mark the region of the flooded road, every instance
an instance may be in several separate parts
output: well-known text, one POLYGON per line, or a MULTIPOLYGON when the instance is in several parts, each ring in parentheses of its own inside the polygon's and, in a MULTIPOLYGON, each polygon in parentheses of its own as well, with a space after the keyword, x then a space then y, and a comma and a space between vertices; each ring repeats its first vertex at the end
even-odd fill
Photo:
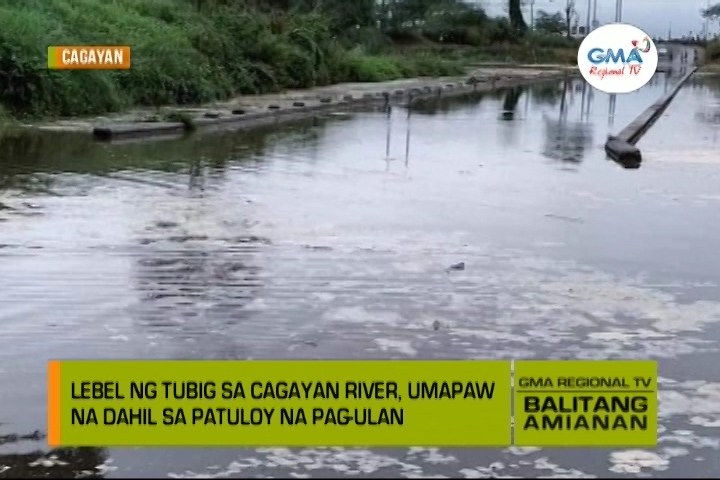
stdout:
POLYGON ((659 77, 641 91, 613 99, 584 87, 581 81, 554 83, 417 108, 333 116, 276 131, 196 136, 183 141, 118 145, 82 143, 65 136, 4 139, 0 148, 0 476, 137 477, 146 475, 176 478, 386 476, 414 478, 528 476, 588 478, 631 475, 708 477, 720 474, 720 371, 714 367, 720 348, 720 221, 720 81, 698 77, 682 89, 664 116, 639 143, 644 159, 639 169, 625 169, 606 158, 602 147, 608 133, 617 132, 673 84, 659 77), (455 449, 60 449, 48 453, 45 443, 45 361, 51 358, 263 359, 267 358, 580 359, 657 359, 660 363, 660 442, 655 450, 455 449), (445 270, 461 261, 465 270, 445 270))

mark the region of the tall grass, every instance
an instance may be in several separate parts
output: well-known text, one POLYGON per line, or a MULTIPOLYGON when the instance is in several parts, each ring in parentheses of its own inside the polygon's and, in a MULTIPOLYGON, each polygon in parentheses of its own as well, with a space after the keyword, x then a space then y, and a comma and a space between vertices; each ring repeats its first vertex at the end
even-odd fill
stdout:
MULTIPOLYGON (((262 11, 244 6, 253 2, 208 0, 0 0, 0 104, 11 117, 70 116, 118 111, 133 105, 194 104, 227 98, 239 94, 252 94, 329 84, 344 81, 380 81, 412 76, 461 74, 463 59, 451 59, 435 53, 404 55, 387 53, 389 38, 372 27, 364 27, 339 35, 329 16, 318 12, 304 13, 262 11), (132 69, 124 71, 52 71, 47 69, 47 46, 64 44, 130 45, 132 49, 132 69)), ((493 38, 503 28, 496 26, 481 35, 482 39, 493 38)), ((447 35, 437 26, 437 35, 447 35)))
POLYGON ((331 81, 335 65, 327 65, 327 60, 336 58, 328 54, 333 47, 327 24, 315 16, 277 18, 255 12, 220 6, 198 12, 189 0, 26 0, 22 3, 11 0, 0 0, 0 73, 0 100, 13 114, 73 115, 117 110, 131 104, 150 105, 173 103, 185 104, 209 101, 238 93, 260 93, 284 87, 304 87, 331 81), (87 71, 47 71, 46 46, 59 44, 123 44, 132 46, 132 68, 127 71, 109 72, 87 71))
POLYGON ((706 47, 705 53, 706 57, 706 62, 711 63, 715 63, 720 62, 720 40, 715 40, 708 43, 706 47))
POLYGON ((288 88, 301 88, 341 81, 370 81, 391 79, 428 72, 423 67, 458 72, 458 65, 424 63, 356 52, 347 53, 346 47, 334 37, 328 19, 316 14, 271 13, 217 4, 198 11, 193 0, 23 0, 0 0, 0 103, 14 116, 68 116, 116 111, 132 105, 192 104, 227 98, 232 95, 262 93, 288 88), (132 69, 125 71, 47 71, 47 46, 63 44, 122 44, 132 46, 132 69))

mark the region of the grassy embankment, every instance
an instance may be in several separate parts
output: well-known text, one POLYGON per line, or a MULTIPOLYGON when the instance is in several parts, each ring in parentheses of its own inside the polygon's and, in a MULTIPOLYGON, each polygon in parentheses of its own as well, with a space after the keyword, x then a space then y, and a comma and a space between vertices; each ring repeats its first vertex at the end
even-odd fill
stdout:
POLYGON ((705 50, 705 64, 702 70, 715 72, 720 73, 720 40, 715 40, 708 43, 705 50))
POLYGON ((532 34, 517 35, 504 20, 489 18, 481 11, 434 14, 433 21, 423 22, 423 30, 385 32, 373 26, 354 28, 339 25, 329 13, 316 10, 305 13, 232 6, 232 1, 204 0, 0 0, 0 118, 33 118, 88 115, 119 111, 135 106, 187 105, 226 99, 234 95, 263 93, 349 81, 379 81, 418 76, 460 75, 471 61, 498 59, 507 60, 573 63, 575 50, 563 37, 532 34), (47 46, 60 44, 130 44, 133 50, 133 68, 128 71, 47 71, 47 46), (427 39, 453 39, 452 45, 427 39))

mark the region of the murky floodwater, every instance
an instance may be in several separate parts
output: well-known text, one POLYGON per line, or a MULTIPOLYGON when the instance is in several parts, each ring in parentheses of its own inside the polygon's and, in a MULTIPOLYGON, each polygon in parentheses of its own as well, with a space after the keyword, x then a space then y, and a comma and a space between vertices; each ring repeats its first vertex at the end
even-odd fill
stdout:
POLYGON ((608 132, 616 132, 673 84, 659 77, 640 92, 612 99, 573 81, 420 107, 416 110, 332 116, 281 130, 239 135, 206 135, 175 142, 117 145, 80 143, 62 135, 0 142, 0 476, 296 476, 366 475, 371 476, 599 476, 637 474, 707 477, 720 474, 720 371, 712 364, 720 359, 720 289, 718 285, 720 232, 720 81, 698 78, 683 89, 665 115, 641 141, 645 160, 639 169, 627 170, 605 158, 602 146, 608 132), (209 449, 61 449, 49 453, 45 446, 45 361, 50 358, 246 359, 247 358, 469 358, 656 359, 661 362, 661 422, 659 447, 652 451, 516 449, 497 450, 209 449), (445 271, 456 262, 465 262, 464 271, 445 271))

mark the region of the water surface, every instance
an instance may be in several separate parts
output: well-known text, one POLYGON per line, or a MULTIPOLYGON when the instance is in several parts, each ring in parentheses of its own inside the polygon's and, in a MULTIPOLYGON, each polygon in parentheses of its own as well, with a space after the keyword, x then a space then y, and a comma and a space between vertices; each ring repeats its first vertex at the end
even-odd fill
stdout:
POLYGON ((595 92, 578 80, 503 91, 492 95, 420 105, 415 109, 335 115, 285 128, 241 134, 196 135, 182 141, 117 145, 86 143, 69 136, 11 137, 0 142, 0 476, 169 476, 174 478, 251 476, 372 476, 417 477, 560 476, 580 477, 637 475, 706 477, 720 474, 720 374, 717 369, 720 310, 719 270, 720 82, 698 77, 681 90, 671 107, 640 143, 645 159, 639 169, 627 169, 607 159, 602 148, 608 133, 616 133, 673 84, 660 75, 639 92, 614 98, 595 92), (45 361, 52 358, 256 359, 260 358, 657 359, 661 377, 659 447, 653 450, 451 449, 61 449, 49 452, 45 445, 45 361), (458 261, 466 263, 463 271, 445 271, 458 261))

